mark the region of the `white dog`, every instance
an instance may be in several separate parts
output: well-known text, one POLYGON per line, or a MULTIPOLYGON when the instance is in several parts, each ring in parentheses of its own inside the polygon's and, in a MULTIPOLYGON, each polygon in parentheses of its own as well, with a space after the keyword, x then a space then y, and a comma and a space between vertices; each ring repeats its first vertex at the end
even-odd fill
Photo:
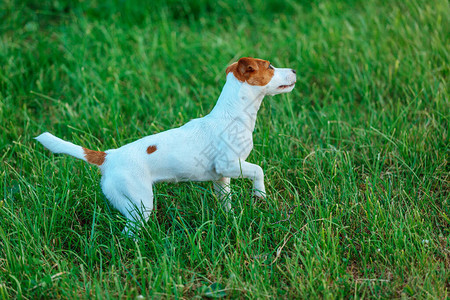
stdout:
POLYGON ((265 197, 264 175, 261 167, 245 161, 253 147, 252 135, 255 125, 257 112, 265 95, 273 95, 292 91, 296 82, 296 70, 285 68, 274 68, 268 61, 245 57, 226 68, 227 78, 221 94, 213 110, 203 118, 195 119, 180 127, 145 137, 116 149, 101 151, 90 150, 60 139, 47 132, 35 138, 53 153, 65 153, 98 166, 102 174, 101 186, 102 190, 113 206, 121 212, 129 221, 123 232, 128 233, 138 224, 147 221, 153 208, 153 198, 152 183, 166 181, 214 181, 214 187, 219 199, 223 200, 226 210, 231 209, 230 196, 230 178, 244 177, 253 180, 254 193, 255 197, 265 197))

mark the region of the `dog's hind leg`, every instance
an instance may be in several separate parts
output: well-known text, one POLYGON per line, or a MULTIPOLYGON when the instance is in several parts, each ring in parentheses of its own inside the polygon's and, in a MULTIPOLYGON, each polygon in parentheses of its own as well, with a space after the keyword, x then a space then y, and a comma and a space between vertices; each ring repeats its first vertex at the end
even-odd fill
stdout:
POLYGON ((152 187, 150 184, 147 188, 143 188, 138 192, 135 191, 129 195, 125 194, 124 195, 129 201, 127 212, 126 216, 128 220, 126 225, 122 232, 129 236, 134 236, 138 231, 148 220, 153 209, 153 198, 152 187))
POLYGON ((127 219, 127 223, 123 231, 123 233, 129 236, 136 235, 137 231, 144 223, 148 221, 150 215, 153 208, 153 197, 152 184, 143 181, 131 176, 126 176, 119 180, 115 179, 110 181, 106 180, 102 182, 102 188, 104 193, 113 206, 121 212, 127 219))

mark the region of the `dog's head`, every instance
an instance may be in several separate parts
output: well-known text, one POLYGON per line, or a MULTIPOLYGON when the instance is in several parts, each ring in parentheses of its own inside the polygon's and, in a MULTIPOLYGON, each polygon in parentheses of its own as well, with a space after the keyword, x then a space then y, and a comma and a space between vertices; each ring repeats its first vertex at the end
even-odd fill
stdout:
POLYGON ((296 71, 289 68, 276 68, 271 65, 269 61, 247 57, 239 59, 239 61, 232 64, 226 69, 226 74, 232 73, 236 79, 251 86, 261 88, 264 94, 273 95, 292 91, 296 82, 296 71))

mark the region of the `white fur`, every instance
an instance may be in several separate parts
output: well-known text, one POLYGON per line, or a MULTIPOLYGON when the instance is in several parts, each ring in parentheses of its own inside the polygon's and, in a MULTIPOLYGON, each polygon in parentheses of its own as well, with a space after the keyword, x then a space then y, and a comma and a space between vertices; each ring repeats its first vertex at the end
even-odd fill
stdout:
POLYGON ((60 153, 67 154, 86 161, 82 147, 69 142, 63 140, 47 132, 45 132, 35 138, 48 149, 54 153, 60 153))
MULTIPOLYGON (((254 196, 265 197, 264 175, 261 167, 245 161, 253 147, 252 135, 255 125, 257 112, 265 95, 272 95, 289 92, 293 89, 296 79, 295 72, 291 69, 275 68, 271 81, 266 86, 254 86, 241 82, 230 72, 217 103, 211 112, 203 118, 195 119, 180 127, 145 137, 116 149, 106 150, 106 158, 100 168, 102 175, 101 184, 104 194, 115 207, 131 221, 125 229, 126 233, 135 226, 137 222, 147 221, 153 206, 152 183, 166 181, 214 181, 214 187, 219 199, 222 199, 226 210, 231 209, 230 196, 230 178, 244 177, 253 180, 254 196), (147 148, 154 145, 158 149, 154 152, 148 155, 147 148), (283 89, 279 89, 283 85, 293 85, 283 89)), ((49 133, 43 133, 36 139, 54 153, 65 153, 86 161, 82 148, 53 136, 49 133)))

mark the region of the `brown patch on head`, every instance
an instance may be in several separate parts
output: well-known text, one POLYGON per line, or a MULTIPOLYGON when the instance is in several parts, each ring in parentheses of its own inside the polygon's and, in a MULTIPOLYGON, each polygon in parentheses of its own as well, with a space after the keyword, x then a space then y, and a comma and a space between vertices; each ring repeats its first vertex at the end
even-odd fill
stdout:
POLYGON ((268 84, 272 78, 274 74, 274 69, 270 67, 270 62, 265 60, 252 58, 248 57, 240 58, 239 61, 234 63, 227 67, 226 73, 232 72, 237 79, 242 82, 246 82, 250 85, 254 85, 263 86, 268 84))
POLYGON ((85 157, 88 162, 99 166, 103 164, 105 160, 106 154, 105 152, 92 150, 85 148, 83 148, 85 155, 85 157))
POLYGON ((157 149, 158 148, 154 145, 152 145, 147 148, 147 153, 150 154, 156 151, 157 149))

